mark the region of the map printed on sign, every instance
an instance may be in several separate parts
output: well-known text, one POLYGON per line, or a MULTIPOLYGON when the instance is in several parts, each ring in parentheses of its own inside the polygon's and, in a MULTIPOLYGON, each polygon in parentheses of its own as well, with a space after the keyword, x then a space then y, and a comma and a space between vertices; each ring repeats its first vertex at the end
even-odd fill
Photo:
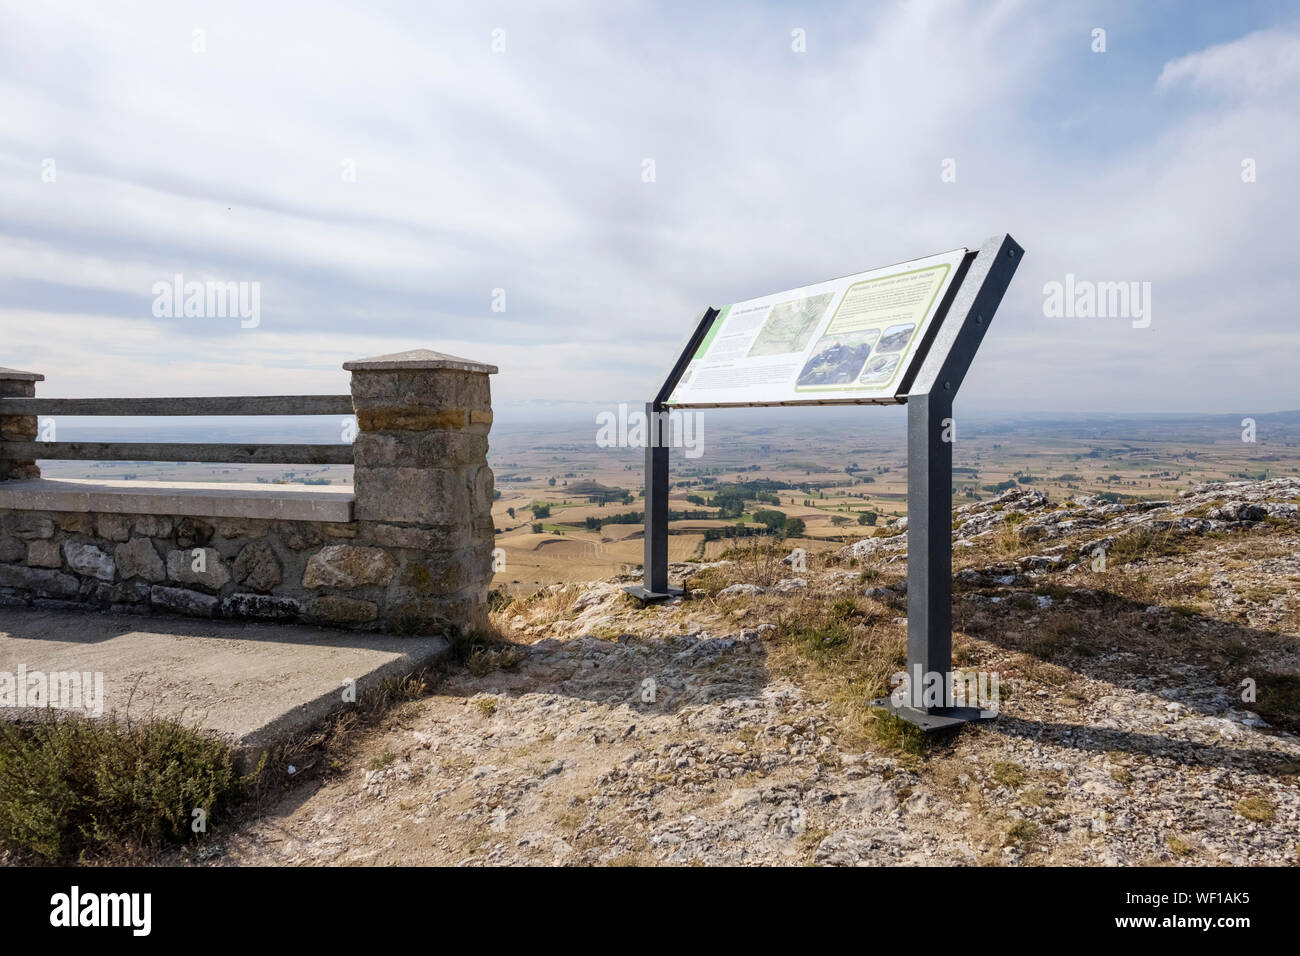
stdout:
POLYGON ((965 248, 735 304, 721 309, 666 404, 679 407, 750 406, 754 405, 895 402, 900 386, 930 326, 965 252, 965 248))

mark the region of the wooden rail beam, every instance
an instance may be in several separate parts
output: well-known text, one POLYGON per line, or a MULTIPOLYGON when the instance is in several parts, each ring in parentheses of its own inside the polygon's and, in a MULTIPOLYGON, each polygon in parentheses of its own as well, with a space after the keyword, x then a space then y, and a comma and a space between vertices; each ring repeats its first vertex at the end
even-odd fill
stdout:
POLYGON ((272 415, 353 415, 354 411, 351 395, 298 395, 294 396, 247 396, 156 398, 0 398, 0 415, 9 416, 209 416, 272 415))
POLYGON ((165 461, 170 462, 189 461, 240 464, 353 464, 353 446, 349 444, 272 444, 220 443, 56 442, 2 441, 0 445, 0 459, 57 460, 165 461))

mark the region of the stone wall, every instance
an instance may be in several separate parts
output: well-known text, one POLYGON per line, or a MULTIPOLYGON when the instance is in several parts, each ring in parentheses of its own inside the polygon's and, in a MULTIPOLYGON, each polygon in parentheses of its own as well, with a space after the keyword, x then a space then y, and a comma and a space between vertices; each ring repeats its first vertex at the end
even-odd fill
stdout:
POLYGON ((494 368, 423 350, 347 363, 360 430, 356 439, 353 521, 319 521, 16 509, 0 509, 0 603, 51 607, 174 612, 202 616, 304 622, 405 634, 464 633, 486 624, 486 593, 491 577, 493 476, 485 460, 491 417, 489 377, 494 368))
MULTIPOLYGON (((45 377, 41 374, 0 367, 0 398, 31 398, 35 396, 35 385, 45 377)), ((37 418, 33 416, 10 416, 0 415, 0 441, 34 441, 37 437, 37 418)), ((19 480, 38 477, 39 471, 35 462, 30 460, 0 459, 0 481, 12 479, 19 480)))
POLYGON ((362 536, 362 523, 183 518, 151 515, 101 514, 10 510, 0 512, 0 603, 129 611, 165 610, 201 616, 308 622, 407 632, 441 630, 455 622, 438 618, 435 608, 414 618, 407 610, 413 599, 439 597, 420 584, 432 580, 428 567, 438 559, 422 548, 393 547, 362 536))

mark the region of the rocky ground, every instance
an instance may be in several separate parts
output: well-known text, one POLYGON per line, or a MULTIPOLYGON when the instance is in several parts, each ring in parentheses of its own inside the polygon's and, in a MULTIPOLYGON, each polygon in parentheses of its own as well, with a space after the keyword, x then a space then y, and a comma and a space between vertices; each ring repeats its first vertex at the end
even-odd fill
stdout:
POLYGON ((1300 856, 1300 478, 1201 487, 1172 502, 1114 503, 1084 496, 1062 504, 1021 489, 955 513, 955 660, 961 666, 1000 675, 1000 717, 944 738, 921 741, 867 706, 901 664, 905 637, 905 530, 901 524, 797 570, 755 550, 711 565, 675 566, 691 587, 689 599, 644 609, 623 595, 620 580, 556 587, 497 610, 500 640, 480 646, 419 698, 401 705, 354 743, 331 770, 290 788, 268 808, 214 834, 190 859, 211 864, 1081 864, 1296 865, 1300 856))

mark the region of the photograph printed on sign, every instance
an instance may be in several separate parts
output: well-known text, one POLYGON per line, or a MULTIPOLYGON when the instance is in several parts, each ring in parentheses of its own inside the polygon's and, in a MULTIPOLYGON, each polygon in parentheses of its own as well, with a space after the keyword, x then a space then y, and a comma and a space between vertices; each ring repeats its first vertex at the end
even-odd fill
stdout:
POLYGON ((721 309, 668 400, 668 405, 702 407, 777 404, 894 402, 966 250, 958 250, 823 282, 815 285, 737 303, 721 309))

